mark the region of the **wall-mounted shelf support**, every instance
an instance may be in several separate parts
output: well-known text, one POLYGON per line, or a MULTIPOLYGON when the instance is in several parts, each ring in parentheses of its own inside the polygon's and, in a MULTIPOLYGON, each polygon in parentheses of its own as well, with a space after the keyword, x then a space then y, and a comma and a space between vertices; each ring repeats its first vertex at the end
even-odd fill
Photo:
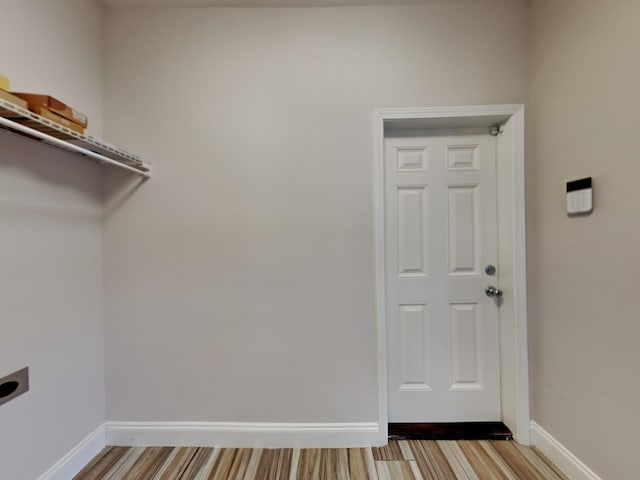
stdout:
POLYGON ((137 155, 130 153, 108 144, 101 140, 94 137, 82 135, 25 109, 0 99, 0 128, 34 139, 55 147, 101 163, 110 165, 127 170, 146 177, 150 177, 150 169, 149 165, 141 161, 137 155))

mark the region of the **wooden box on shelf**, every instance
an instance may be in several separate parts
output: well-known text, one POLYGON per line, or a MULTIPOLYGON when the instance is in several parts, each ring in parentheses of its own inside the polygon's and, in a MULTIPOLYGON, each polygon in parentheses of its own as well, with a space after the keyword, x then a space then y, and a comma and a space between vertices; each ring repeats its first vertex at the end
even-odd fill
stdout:
POLYGON ((78 125, 83 128, 86 128, 88 121, 87 116, 64 103, 48 95, 17 92, 12 92, 15 96, 19 97, 27 102, 29 110, 42 115, 40 112, 45 109, 49 112, 60 116, 78 125))
POLYGON ((0 89, 0 98, 20 107, 27 109, 28 105, 26 101, 2 89, 0 89))
POLYGON ((30 110, 41 116, 50 120, 66 127, 76 132, 84 135, 85 130, 82 126, 67 119, 55 113, 44 107, 37 107, 30 110))

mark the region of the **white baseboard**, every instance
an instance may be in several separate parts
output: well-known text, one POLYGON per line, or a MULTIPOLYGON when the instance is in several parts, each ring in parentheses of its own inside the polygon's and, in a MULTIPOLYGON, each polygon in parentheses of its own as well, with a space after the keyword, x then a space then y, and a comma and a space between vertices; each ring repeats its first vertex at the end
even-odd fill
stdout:
POLYGON ((535 447, 545 456, 566 476, 571 480, 603 480, 565 447, 533 420, 530 425, 531 435, 531 443, 535 447))
POLYGON ((106 445, 105 438, 105 425, 102 424, 77 445, 43 474, 37 480, 67 480, 71 479, 85 467, 106 445))
POLYGON ((125 422, 107 421, 106 426, 106 441, 107 445, 128 446, 189 446, 255 448, 326 448, 379 446, 386 443, 386 438, 381 437, 378 423, 256 423, 234 422, 125 422))

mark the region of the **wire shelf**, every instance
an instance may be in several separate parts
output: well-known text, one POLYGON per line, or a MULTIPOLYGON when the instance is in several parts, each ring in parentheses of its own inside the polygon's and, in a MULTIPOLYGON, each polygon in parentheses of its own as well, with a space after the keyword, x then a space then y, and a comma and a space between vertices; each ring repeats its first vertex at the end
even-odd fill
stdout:
POLYGON ((107 143, 95 137, 83 135, 59 124, 0 98, 0 128, 22 135, 81 156, 89 158, 103 164, 107 164, 122 168, 146 176, 150 176, 150 167, 137 155, 107 143))

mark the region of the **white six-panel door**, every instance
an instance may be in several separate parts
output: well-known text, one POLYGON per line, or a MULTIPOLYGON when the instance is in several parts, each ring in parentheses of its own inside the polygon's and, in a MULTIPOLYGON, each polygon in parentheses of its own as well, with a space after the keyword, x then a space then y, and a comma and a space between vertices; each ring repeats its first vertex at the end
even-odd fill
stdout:
POLYGON ((484 273, 487 265, 497 265, 496 139, 486 131, 435 131, 423 136, 392 135, 385 139, 385 219, 389 416, 389 422, 437 422, 496 421, 501 420, 498 312, 496 300, 485 295, 487 285, 497 285, 497 276, 484 273))

